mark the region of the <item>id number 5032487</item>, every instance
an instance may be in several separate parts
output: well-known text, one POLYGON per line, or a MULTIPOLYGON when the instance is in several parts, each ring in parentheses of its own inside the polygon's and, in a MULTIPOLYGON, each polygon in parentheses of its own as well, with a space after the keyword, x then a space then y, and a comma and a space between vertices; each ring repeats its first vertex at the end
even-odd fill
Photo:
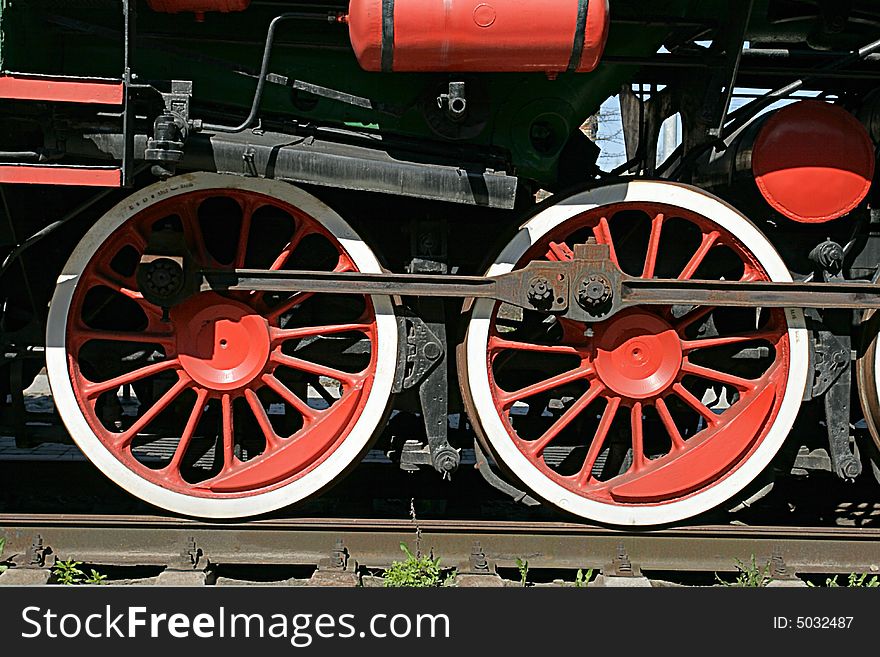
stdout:
POLYGON ((850 629, 854 620, 854 616, 799 616, 795 617, 775 616, 773 619, 773 628, 776 629, 850 629))

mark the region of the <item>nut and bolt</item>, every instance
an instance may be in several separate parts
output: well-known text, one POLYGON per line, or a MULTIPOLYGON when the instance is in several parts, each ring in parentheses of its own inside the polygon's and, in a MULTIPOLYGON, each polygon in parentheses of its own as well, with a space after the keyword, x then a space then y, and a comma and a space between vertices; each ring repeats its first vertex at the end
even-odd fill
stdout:
POLYGON ((552 305, 553 298, 555 293, 548 279, 542 276, 538 276, 531 279, 529 286, 528 297, 531 304, 537 308, 544 308, 552 305))
POLYGON ((588 310, 597 308, 603 306, 611 300, 612 296, 612 289, 610 281, 604 276, 600 274, 592 274, 582 281, 578 293, 578 302, 581 307, 588 310))
POLYGON ((183 272, 179 265, 172 260, 165 258, 160 258, 145 266, 145 275, 146 283, 155 294, 162 297, 169 297, 179 291, 183 283, 183 272))

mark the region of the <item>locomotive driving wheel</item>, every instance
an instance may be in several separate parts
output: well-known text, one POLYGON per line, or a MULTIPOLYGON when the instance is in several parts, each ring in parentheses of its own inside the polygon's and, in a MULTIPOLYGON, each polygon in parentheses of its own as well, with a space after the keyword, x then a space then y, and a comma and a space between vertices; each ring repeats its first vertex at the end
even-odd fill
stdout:
MULTIPOLYGON (((573 321, 535 310, 523 310, 486 299, 473 304, 459 358, 460 382, 468 411, 481 439, 502 466, 543 499, 589 520, 618 525, 655 525, 681 520, 711 509, 740 492, 761 474, 783 443, 795 419, 807 379, 807 336, 801 311, 701 306, 649 306, 632 308, 595 323, 573 321)), ((695 188, 664 182, 637 181, 580 193, 547 206, 526 223, 496 259, 486 275, 499 275, 538 260, 570 259, 575 246, 592 238, 609 247, 611 259, 628 275, 647 278, 791 281, 790 274, 770 243, 751 223, 729 206, 695 188)))
POLYGON ((866 426, 872 440, 871 444, 866 446, 869 460, 875 478, 880 482, 880 347, 880 314, 872 311, 863 322, 863 347, 856 366, 856 384, 866 426))
POLYGON ((145 189, 111 209, 83 238, 64 267, 52 300, 47 333, 47 367, 57 409, 77 445, 104 474, 131 493, 159 507, 187 515, 217 518, 255 516, 296 502, 336 481, 366 451, 388 408, 396 363, 397 330, 390 298, 306 293, 196 292, 165 309, 148 300, 179 285, 173 267, 154 262, 147 277, 139 269, 149 244, 179 237, 197 268, 224 269, 245 268, 380 272, 375 255, 336 213, 312 196, 286 183, 205 173, 181 176, 145 189))

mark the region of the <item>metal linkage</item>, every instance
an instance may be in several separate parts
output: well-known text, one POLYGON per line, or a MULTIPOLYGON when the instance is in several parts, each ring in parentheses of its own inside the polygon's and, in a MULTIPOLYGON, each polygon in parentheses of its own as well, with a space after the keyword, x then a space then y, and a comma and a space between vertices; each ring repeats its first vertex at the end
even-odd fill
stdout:
POLYGON ((487 298, 521 307, 560 315, 573 320, 587 322, 603 321, 624 309, 646 305, 663 305, 784 308, 865 309, 880 309, 880 286, 866 282, 830 282, 818 283, 751 281, 644 279, 627 276, 611 261, 607 245, 585 244, 575 247, 575 259, 565 262, 534 262, 521 269, 506 274, 490 277, 425 274, 377 274, 300 271, 266 271, 262 270, 202 271, 202 289, 320 292, 324 293, 473 298, 487 298))

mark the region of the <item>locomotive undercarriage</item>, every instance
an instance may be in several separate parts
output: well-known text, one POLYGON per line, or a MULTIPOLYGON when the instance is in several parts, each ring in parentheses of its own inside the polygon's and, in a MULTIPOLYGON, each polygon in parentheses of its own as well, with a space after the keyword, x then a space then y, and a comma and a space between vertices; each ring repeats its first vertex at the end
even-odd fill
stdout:
MULTIPOLYGON (((274 510, 324 489, 342 476, 373 445, 403 469, 431 468, 453 479, 464 449, 473 448, 479 470, 491 484, 527 504, 539 498, 584 518, 612 524, 654 525, 678 521, 725 504, 751 503, 777 473, 827 470, 846 480, 879 474, 878 448, 877 264, 880 260, 876 183, 866 202, 836 221, 796 224, 773 210, 723 152, 735 153, 760 106, 803 89, 832 94, 876 136, 875 41, 852 55, 819 50, 784 50, 768 36, 743 49, 752 3, 732 3, 730 29, 707 48, 696 43, 713 28, 679 24, 668 39, 670 67, 647 64, 621 95, 628 161, 611 174, 597 174, 596 150, 578 134, 561 153, 555 184, 521 175, 512 150, 461 140, 461 112, 480 116, 481 83, 466 76, 439 76, 430 86, 443 122, 428 139, 262 112, 258 90, 251 115, 238 127, 218 124, 226 109, 198 103, 198 83, 188 80, 141 83, 125 65, 122 112, 59 103, 37 106, 21 101, 1 108, 19 126, 13 145, 26 167, 55 162, 96 172, 116 167, 128 190, 90 193, 46 187, 45 229, 33 233, 33 188, 2 189, 11 249, 4 263, 3 367, 11 429, 22 443, 47 437, 28 420, 22 393, 46 360, 57 411, 80 448, 116 483, 157 506, 197 517, 239 517, 274 510), (660 124, 679 111, 684 141, 665 163, 655 163, 660 124), (781 88, 732 113, 734 89, 770 85, 781 88), (783 60, 769 72, 751 63, 765 56, 783 60), (557 193, 536 206, 532 195, 541 186, 557 193)), ((400 110, 387 103, 270 72, 265 66, 257 79, 293 90, 301 103, 315 98, 392 115, 400 110)), ((530 140, 537 149, 553 131, 532 128, 530 140)), ((835 41, 818 27, 807 39, 835 41)))

